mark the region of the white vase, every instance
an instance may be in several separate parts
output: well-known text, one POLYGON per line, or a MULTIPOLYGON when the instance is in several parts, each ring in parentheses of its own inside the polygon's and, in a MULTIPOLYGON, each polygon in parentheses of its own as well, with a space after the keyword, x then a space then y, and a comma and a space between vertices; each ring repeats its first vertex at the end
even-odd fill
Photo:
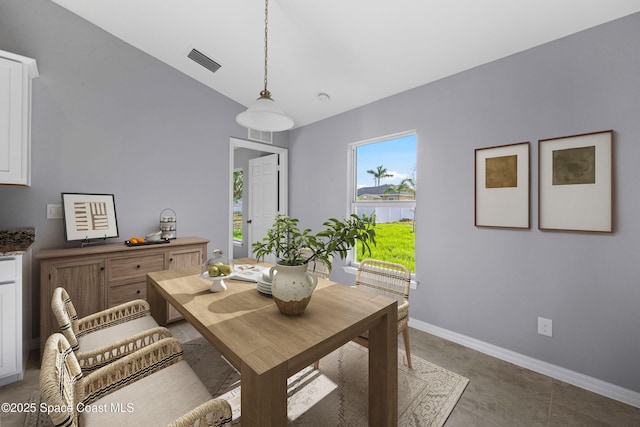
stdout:
POLYGON ((278 265, 273 266, 270 270, 270 275, 272 286, 271 290, 273 298, 281 313, 288 315, 299 315, 303 313, 306 308, 317 285, 317 277, 308 272, 306 264, 299 266, 278 265))

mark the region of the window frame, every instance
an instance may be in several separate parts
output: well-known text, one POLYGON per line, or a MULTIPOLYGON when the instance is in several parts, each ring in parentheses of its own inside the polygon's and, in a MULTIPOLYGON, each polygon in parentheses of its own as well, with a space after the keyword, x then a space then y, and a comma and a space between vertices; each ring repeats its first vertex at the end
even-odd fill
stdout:
MULTIPOLYGON (((357 201, 357 157, 356 152, 358 147, 366 145, 378 143, 413 135, 416 139, 416 170, 417 168, 417 152, 418 136, 415 129, 405 131, 386 135, 351 143, 348 144, 347 163, 347 175, 348 173, 347 186, 346 215, 349 216, 356 211, 357 207, 370 207, 374 206, 399 208, 404 207, 413 208, 415 217, 417 202, 417 183, 415 183, 416 189, 414 200, 357 201)), ((345 260, 344 271, 350 274, 356 274, 359 264, 356 260, 355 248, 351 248, 345 260)), ((415 288, 417 284, 415 280, 415 272, 412 272, 412 282, 411 287, 415 288)))

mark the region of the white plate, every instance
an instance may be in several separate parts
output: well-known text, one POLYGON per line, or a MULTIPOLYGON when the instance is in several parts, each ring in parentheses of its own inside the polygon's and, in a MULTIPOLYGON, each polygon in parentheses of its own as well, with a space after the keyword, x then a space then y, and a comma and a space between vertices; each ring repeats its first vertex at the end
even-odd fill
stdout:
POLYGON ((221 280, 230 278, 234 274, 223 276, 221 276, 211 277, 207 271, 205 271, 199 276, 202 278, 208 280, 221 280))
POLYGON ((257 285, 260 287, 271 289, 272 286, 271 283, 262 281, 263 280, 258 279, 257 281, 257 285))
POLYGON ((257 288, 259 292, 270 295, 272 294, 271 289, 271 283, 263 282, 262 280, 258 280, 257 283, 257 288))

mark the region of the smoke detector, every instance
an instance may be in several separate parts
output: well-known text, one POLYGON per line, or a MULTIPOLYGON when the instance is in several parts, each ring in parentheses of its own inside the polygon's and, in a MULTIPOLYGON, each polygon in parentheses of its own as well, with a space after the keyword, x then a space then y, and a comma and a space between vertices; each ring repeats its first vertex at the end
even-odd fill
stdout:
POLYGON ((319 101, 325 103, 330 101, 331 99, 329 95, 326 93, 322 92, 317 94, 317 97, 319 101))

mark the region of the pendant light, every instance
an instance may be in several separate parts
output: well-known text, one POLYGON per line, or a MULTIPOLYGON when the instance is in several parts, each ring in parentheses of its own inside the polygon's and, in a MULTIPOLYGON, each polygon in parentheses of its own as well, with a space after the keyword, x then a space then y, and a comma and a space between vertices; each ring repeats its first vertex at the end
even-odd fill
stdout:
POLYGON ((254 103, 249 106, 247 110, 239 114, 236 118, 237 123, 244 127, 255 130, 272 132, 288 130, 294 126, 293 119, 286 115, 280 107, 276 104, 267 88, 268 41, 268 0, 265 0, 264 60, 264 89, 260 92, 260 96, 254 103))

